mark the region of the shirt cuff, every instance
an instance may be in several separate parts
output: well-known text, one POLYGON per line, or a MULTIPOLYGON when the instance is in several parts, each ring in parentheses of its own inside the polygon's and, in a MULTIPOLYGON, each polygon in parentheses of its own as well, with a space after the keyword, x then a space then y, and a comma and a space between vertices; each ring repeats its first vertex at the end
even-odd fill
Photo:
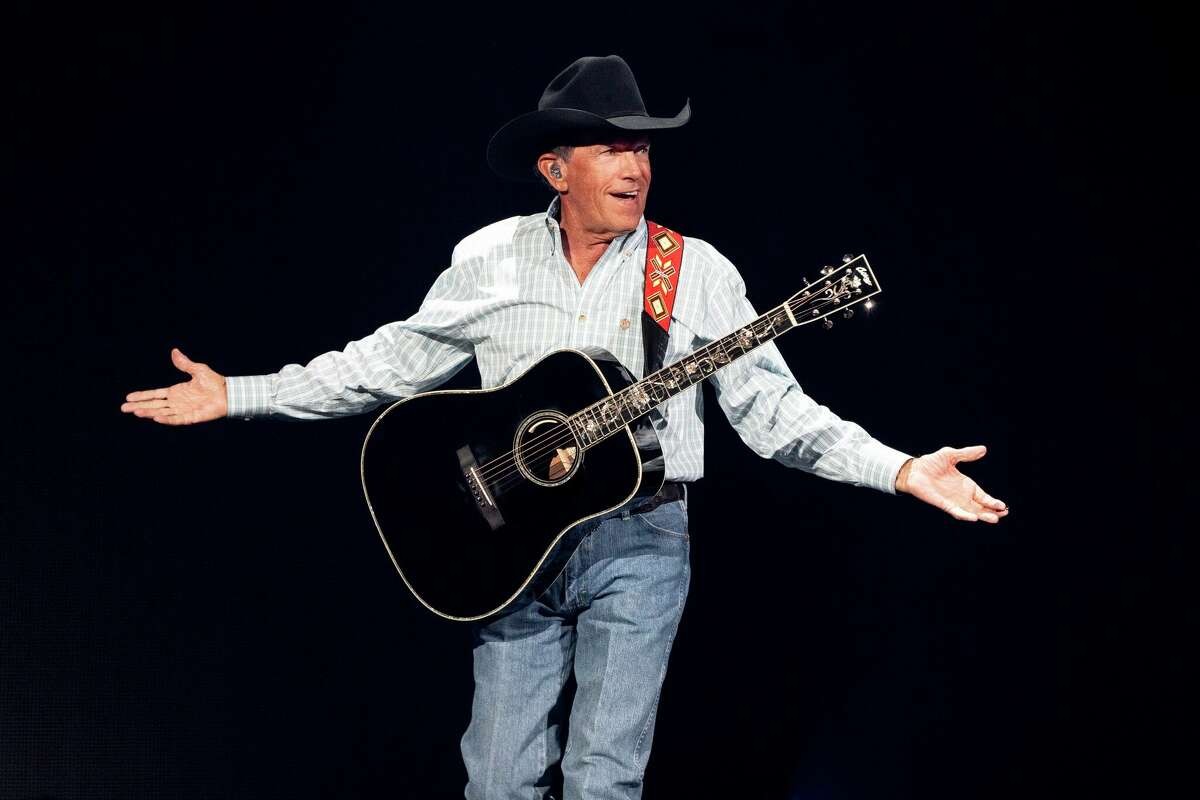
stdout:
POLYGON ((888 446, 873 438, 863 446, 860 452, 863 468, 861 479, 862 484, 889 494, 896 494, 896 481, 901 467, 912 456, 888 446))
POLYGON ((226 377, 227 401, 227 417, 240 417, 248 420, 256 417, 269 416, 271 412, 271 404, 273 389, 273 375, 256 375, 254 376, 238 376, 226 377))

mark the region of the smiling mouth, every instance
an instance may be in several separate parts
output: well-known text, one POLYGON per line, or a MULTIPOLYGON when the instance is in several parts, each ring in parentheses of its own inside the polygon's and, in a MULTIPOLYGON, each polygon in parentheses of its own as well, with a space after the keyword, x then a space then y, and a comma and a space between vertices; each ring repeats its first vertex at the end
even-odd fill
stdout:
POLYGON ((637 190, 619 193, 609 193, 614 197, 621 200, 632 202, 636 201, 641 192, 637 190))

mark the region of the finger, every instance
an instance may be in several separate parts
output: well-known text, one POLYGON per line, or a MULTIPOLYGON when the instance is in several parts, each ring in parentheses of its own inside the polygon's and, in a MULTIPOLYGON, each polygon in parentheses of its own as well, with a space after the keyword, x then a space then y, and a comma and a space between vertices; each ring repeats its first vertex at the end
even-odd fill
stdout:
POLYGON ((173 348, 171 352, 171 357, 173 362, 178 369, 192 375, 196 373, 202 365, 192 361, 177 348, 173 348))
POLYGON ((140 410, 166 407, 170 404, 170 400, 163 400, 157 399, 155 400, 149 400, 131 403, 126 403, 121 406, 121 411, 131 412, 135 413, 140 410))
POLYGON ((945 510, 957 519, 964 521, 977 521, 978 517, 977 515, 964 509, 960 506, 956 505, 949 505, 945 510))
POLYGON ((177 410, 169 406, 163 406, 158 408, 136 409, 132 412, 135 416, 145 418, 151 418, 170 413, 177 413, 177 410))
POLYGON ((955 464, 960 461, 973 461, 983 457, 987 451, 985 445, 977 445, 964 448, 954 448, 952 454, 952 460, 955 464))
POLYGON ((980 504, 980 503, 972 501, 972 506, 971 511, 977 515, 979 519, 991 522, 998 522, 1000 517, 1004 516, 1008 513, 1007 508, 1000 510, 980 504))
POLYGON ((1007 508, 1005 503, 989 495, 977 486, 974 499, 981 504, 997 510, 1001 510, 1007 508))
POLYGON ((151 399, 166 399, 168 390, 167 388, 160 388, 156 389, 131 392, 126 397, 126 401, 137 401, 151 399))

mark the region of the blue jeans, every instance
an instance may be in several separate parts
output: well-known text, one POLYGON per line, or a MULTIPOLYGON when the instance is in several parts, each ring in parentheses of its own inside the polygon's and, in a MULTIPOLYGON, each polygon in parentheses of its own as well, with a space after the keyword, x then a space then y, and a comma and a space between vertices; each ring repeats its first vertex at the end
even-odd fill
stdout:
POLYGON ((686 500, 665 503, 650 511, 631 515, 627 507, 574 528, 582 540, 556 579, 545 589, 528 589, 503 616, 475 623, 472 629, 475 689, 471 720, 460 745, 468 774, 467 800, 544 799, 553 782, 552 767, 562 759, 564 800, 635 800, 641 796, 661 686, 689 588, 690 570, 686 500), (576 687, 573 699, 565 689, 573 671, 576 687))

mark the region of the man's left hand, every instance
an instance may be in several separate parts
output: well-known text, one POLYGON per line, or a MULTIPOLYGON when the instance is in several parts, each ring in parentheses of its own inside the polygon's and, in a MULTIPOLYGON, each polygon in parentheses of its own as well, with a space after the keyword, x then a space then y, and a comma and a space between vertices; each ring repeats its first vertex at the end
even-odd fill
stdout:
POLYGON ((906 462, 901 469, 897 478, 896 491, 908 493, 950 514, 959 520, 995 523, 1010 511, 1005 503, 987 494, 970 478, 958 471, 956 467, 957 462, 979 460, 986 452, 986 446, 979 445, 965 448, 944 447, 937 451, 906 462))

